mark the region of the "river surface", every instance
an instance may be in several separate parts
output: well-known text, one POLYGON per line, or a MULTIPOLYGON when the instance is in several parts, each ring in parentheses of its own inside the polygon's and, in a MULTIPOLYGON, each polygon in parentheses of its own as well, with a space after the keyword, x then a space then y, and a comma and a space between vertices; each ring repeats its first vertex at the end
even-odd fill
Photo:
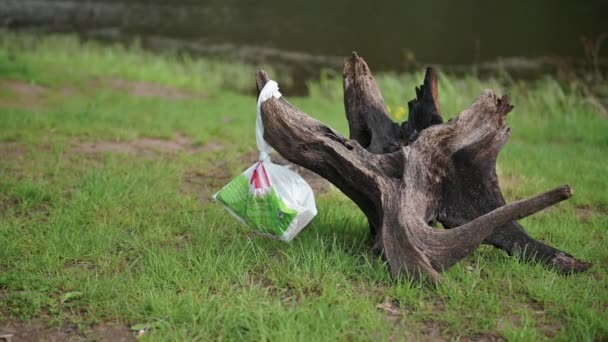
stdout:
MULTIPOLYGON (((500 58, 521 57, 526 60, 544 57, 584 60, 586 55, 581 42, 582 37, 596 38, 608 30, 608 0, 569 1, 565 0, 519 0, 501 1, 463 0, 457 1, 435 0, 347 1, 227 0, 197 1, 191 0, 153 1, 131 0, 0 0, 0 22, 11 28, 42 28, 61 31, 75 31, 86 37, 110 40, 119 40, 138 35, 146 46, 156 49, 180 49, 204 55, 231 56, 254 62, 281 61, 305 69, 339 66, 343 57, 355 50, 368 61, 374 70, 404 70, 415 65, 436 64, 447 66, 463 66, 495 61, 500 58)), ((608 55, 607 46, 600 50, 600 56, 608 55)))

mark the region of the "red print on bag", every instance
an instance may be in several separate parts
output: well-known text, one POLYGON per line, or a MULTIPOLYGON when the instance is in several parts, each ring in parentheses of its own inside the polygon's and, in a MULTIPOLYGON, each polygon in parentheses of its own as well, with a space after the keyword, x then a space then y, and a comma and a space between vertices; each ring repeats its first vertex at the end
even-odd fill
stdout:
POLYGON ((270 182, 267 173, 263 164, 263 162, 259 162, 254 169, 253 173, 250 180, 250 191, 254 196, 259 197, 263 196, 269 192, 270 188, 270 182))

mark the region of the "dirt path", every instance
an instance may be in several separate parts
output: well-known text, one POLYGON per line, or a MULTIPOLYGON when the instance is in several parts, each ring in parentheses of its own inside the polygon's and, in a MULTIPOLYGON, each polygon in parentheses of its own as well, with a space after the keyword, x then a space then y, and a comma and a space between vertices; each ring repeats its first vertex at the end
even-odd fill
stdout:
POLYGON ((29 322, 17 321, 4 322, 0 324, 0 341, 5 342, 32 342, 45 341, 49 342, 70 341, 117 341, 132 341, 136 340, 135 335, 128 327, 109 323, 99 325, 85 331, 79 330, 77 326, 73 324, 66 324, 60 327, 50 327, 47 322, 41 319, 37 319, 29 322))

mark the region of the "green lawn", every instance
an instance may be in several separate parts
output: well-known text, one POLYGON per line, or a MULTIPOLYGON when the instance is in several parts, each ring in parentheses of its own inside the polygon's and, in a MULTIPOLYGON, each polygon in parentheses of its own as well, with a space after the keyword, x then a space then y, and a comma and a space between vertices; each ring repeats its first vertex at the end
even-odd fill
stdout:
MULTIPOLYGON (((567 341, 608 339, 608 120, 574 83, 566 87, 552 78, 526 83, 496 80, 459 79, 441 75, 439 87, 442 112, 452 117, 467 107, 485 87, 510 94, 516 109, 508 116, 513 135, 499 156, 499 171, 504 192, 510 202, 569 182, 576 193, 571 200, 522 221, 532 235, 595 265, 585 274, 562 276, 541 266, 522 263, 486 245, 448 271, 445 282, 435 289, 390 278, 387 266, 371 254, 367 223, 357 208, 336 189, 317 193, 318 217, 290 245, 252 234, 210 198, 213 193, 255 161, 255 67, 235 63, 153 55, 136 47, 102 46, 63 36, 37 37, 0 32, 0 328, 18 325, 24 329, 75 326, 75 333, 86 335, 109 326, 127 328, 146 328, 144 340, 386 340, 503 338, 509 340, 557 339, 567 341)), ((296 98, 283 94, 303 110, 347 135, 340 78, 325 77, 311 84, 309 97, 296 98)), ((401 117, 423 75, 381 74, 376 77, 394 115, 401 117)))

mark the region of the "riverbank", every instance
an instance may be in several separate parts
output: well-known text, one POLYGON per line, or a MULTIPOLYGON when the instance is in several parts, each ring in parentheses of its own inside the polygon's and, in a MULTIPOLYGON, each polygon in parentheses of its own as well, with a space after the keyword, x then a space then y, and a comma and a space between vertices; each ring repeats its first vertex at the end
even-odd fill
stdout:
MULTIPOLYGON (((608 200, 605 157, 608 152, 608 119, 595 99, 585 95, 584 84, 574 80, 567 84, 548 78, 528 83, 492 78, 482 81, 474 77, 455 78, 440 74, 439 92, 442 111, 451 118, 468 106, 484 87, 510 94, 515 110, 508 116, 513 135, 498 158, 500 184, 510 202, 569 182, 576 196, 555 208, 522 220, 530 234, 595 264, 588 272, 565 277, 538 265, 524 264, 491 247, 482 248, 447 272, 447 281, 435 289, 390 279, 387 268, 370 253, 367 223, 356 207, 335 189, 310 175, 311 182, 315 180, 319 215, 290 245, 253 235, 210 199, 215 191, 255 161, 254 119, 255 115, 254 66, 170 55, 155 55, 134 46, 83 44, 71 36, 0 35, 0 333, 28 336, 86 337, 102 339, 134 338, 134 330, 143 329, 150 340, 236 339, 259 340, 357 340, 420 339, 599 340, 607 338, 608 276, 608 200)), ((309 85, 309 97, 285 96, 304 111, 346 134, 340 75, 325 74, 309 85)), ((378 81, 394 118, 402 121, 422 74, 377 74, 378 81)))

